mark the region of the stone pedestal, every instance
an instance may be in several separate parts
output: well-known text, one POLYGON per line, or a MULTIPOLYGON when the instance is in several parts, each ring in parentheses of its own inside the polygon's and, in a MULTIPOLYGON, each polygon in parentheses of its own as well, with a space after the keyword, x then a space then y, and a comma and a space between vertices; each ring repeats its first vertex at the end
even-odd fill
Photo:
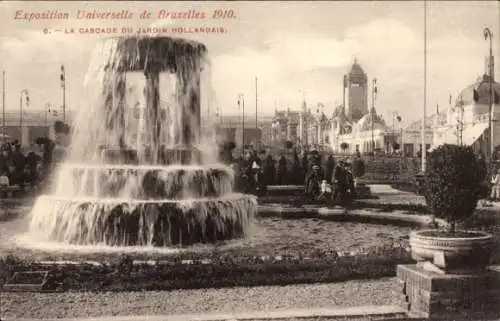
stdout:
POLYGON ((398 265, 397 269, 398 295, 401 304, 412 315, 420 317, 443 320, 457 320, 468 319, 485 320, 492 316, 498 316, 500 297, 500 273, 490 269, 482 273, 465 275, 447 274, 439 274, 423 270, 415 265, 398 265))

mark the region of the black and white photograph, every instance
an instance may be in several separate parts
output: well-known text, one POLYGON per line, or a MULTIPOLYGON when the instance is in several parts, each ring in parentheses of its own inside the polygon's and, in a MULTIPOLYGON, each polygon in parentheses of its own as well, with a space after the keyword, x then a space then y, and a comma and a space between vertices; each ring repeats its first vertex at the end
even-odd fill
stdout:
POLYGON ((500 82, 500 1, 106 1, 5 1, 0 2, 0 66, 1 80, 0 143, 0 320, 159 321, 263 321, 500 320, 500 82))

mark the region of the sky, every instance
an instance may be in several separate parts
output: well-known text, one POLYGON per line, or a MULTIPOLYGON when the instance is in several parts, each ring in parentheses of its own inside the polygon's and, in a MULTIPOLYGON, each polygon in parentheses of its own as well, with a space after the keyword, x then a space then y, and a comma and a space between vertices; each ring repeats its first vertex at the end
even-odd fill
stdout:
MULTIPOLYGON (((91 52, 101 38, 118 34, 98 35, 78 32, 80 28, 106 28, 171 27, 195 27, 208 26, 225 29, 224 33, 164 34, 201 41, 208 47, 211 61, 211 83, 214 93, 213 111, 218 108, 223 115, 238 115, 237 97, 240 92, 245 95, 246 115, 255 115, 255 77, 257 77, 258 111, 260 115, 273 115, 275 108, 298 110, 304 99, 314 111, 318 103, 323 103, 325 113, 331 114, 336 103, 342 102, 342 78, 356 58, 370 79, 377 78, 378 92, 375 107, 389 121, 391 112, 398 112, 406 123, 421 118, 424 102, 424 1, 300 2, 124 2, 2 1, 0 5, 0 70, 6 71, 6 110, 19 109, 19 95, 22 89, 29 89, 30 109, 43 109, 48 102, 58 107, 62 103, 59 76, 60 65, 64 63, 67 74, 67 104, 70 109, 85 108, 86 101, 82 90, 91 52), (77 10, 105 12, 119 12, 126 9, 134 15, 131 19, 76 19, 77 10), (69 14, 69 20, 17 19, 25 14, 56 11, 69 14), (171 19, 158 17, 160 10, 171 12, 205 12, 206 19, 171 19), (213 19, 212 15, 218 10, 232 10, 235 16, 231 19, 213 19), (153 13, 150 19, 140 19, 140 13, 145 10, 153 13), (70 32, 72 28, 76 33, 54 32, 55 28, 70 32)), ((488 26, 493 33, 493 51, 496 58, 496 79, 500 79, 500 4, 496 1, 428 1, 427 113, 447 108, 450 93, 454 100, 459 92, 484 72, 484 65, 489 46, 483 35, 483 29, 488 26)))

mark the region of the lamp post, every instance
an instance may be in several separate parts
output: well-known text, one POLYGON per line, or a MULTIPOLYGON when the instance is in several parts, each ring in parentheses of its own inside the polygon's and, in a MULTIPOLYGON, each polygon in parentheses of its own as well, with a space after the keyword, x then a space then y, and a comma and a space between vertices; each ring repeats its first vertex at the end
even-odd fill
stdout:
POLYGON ((459 114, 457 118, 458 139, 459 145, 462 146, 463 144, 463 140, 464 122, 464 108, 463 104, 460 104, 458 108, 459 108, 459 114))
POLYGON ((5 100, 6 96, 5 89, 5 70, 3 70, 2 75, 2 80, 3 78, 2 85, 2 131, 3 139, 5 139, 5 100))
POLYGON ((494 108, 493 107, 494 103, 493 78, 493 57, 492 46, 493 34, 489 28, 484 28, 483 32, 485 40, 489 40, 489 59, 488 63, 489 85, 490 100, 489 109, 489 121, 488 126, 490 135, 489 154, 490 157, 493 157, 494 150, 493 119, 494 108))
POLYGON ((401 124, 402 118, 397 112, 396 114, 396 119, 398 122, 398 127, 396 137, 399 133, 400 137, 399 142, 399 150, 402 156, 404 153, 403 135, 403 129, 401 124))
POLYGON ((66 85, 66 78, 65 69, 64 65, 61 65, 61 72, 60 76, 62 92, 62 106, 63 118, 63 122, 66 122, 66 89, 65 91, 66 85))
POLYGON ((426 145, 425 141, 426 135, 426 125, 427 93, 427 45, 428 47, 427 40, 427 1, 424 1, 424 94, 422 122, 421 133, 421 140, 422 144, 421 153, 421 170, 424 174, 426 167, 426 145))
POLYGON ((377 79, 375 78, 373 78, 372 83, 372 104, 371 121, 371 125, 372 145, 372 152, 374 156, 375 150, 374 129, 375 113, 375 103, 377 91, 377 79))
POLYGON ((255 77, 255 128, 258 129, 258 79, 259 78, 255 77))
POLYGON ((241 107, 242 109, 242 151, 244 151, 245 147, 245 103, 244 96, 241 92, 239 95, 238 93, 238 107, 241 107))
MULTIPOLYGON (((44 118, 45 128, 49 129, 48 128, 48 117, 51 112, 52 107, 51 103, 46 103, 45 108, 44 114, 44 118)), ((49 136, 48 134, 47 138, 49 136)), ((49 131, 50 133, 50 130, 49 131)))
POLYGON ((20 93, 20 107, 19 105, 20 111, 19 109, 20 115, 19 125, 20 127, 20 133, 19 138, 20 136, 19 142, 22 147, 23 139, 23 97, 27 98, 26 99, 26 106, 29 106, 29 94, 27 89, 23 89, 20 93))

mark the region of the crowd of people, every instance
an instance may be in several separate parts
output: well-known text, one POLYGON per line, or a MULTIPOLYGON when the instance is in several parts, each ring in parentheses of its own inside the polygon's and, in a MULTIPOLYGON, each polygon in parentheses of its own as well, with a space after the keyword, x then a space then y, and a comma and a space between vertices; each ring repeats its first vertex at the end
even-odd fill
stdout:
MULTIPOLYGON (((343 202, 354 197, 357 178, 364 175, 364 164, 359 154, 353 156, 348 159, 343 157, 337 159, 332 155, 326 155, 316 150, 299 152, 295 150, 290 154, 284 154, 274 155, 267 151, 258 152, 254 150, 247 151, 242 155, 234 156, 234 144, 221 148, 220 161, 233 167, 235 174, 235 189, 239 192, 264 195, 269 185, 299 185, 304 187, 303 195, 311 199, 319 200, 327 198, 334 201, 343 202)), ((35 186, 43 180, 52 169, 52 156, 55 146, 54 142, 46 138, 38 138, 30 150, 23 152, 18 141, 0 143, 0 191, 10 186, 20 187, 35 186)), ((484 197, 500 202, 500 162, 496 161, 494 168, 490 167, 489 173, 485 172, 484 197)), ((479 159, 484 161, 484 157, 480 154, 479 159)))
POLYGON ((364 164, 359 155, 355 156, 351 161, 344 159, 335 160, 333 154, 326 157, 316 150, 308 151, 302 151, 300 155, 294 150, 290 158, 281 153, 276 159, 272 154, 265 152, 257 153, 254 149, 238 157, 234 157, 231 151, 223 150, 221 154, 222 161, 233 166, 236 174, 235 190, 246 193, 265 194, 268 185, 304 185, 304 194, 307 198, 316 200, 324 198, 341 202, 353 197, 355 192, 355 178, 361 176, 364 172, 364 164))
POLYGON ((54 143, 48 139, 38 139, 27 152, 23 152, 20 143, 16 140, 3 142, 0 146, 0 189, 5 189, 9 187, 23 188, 28 186, 33 187, 41 181, 50 168, 52 151, 54 147, 54 143), (36 152, 37 148, 40 152, 36 152))

